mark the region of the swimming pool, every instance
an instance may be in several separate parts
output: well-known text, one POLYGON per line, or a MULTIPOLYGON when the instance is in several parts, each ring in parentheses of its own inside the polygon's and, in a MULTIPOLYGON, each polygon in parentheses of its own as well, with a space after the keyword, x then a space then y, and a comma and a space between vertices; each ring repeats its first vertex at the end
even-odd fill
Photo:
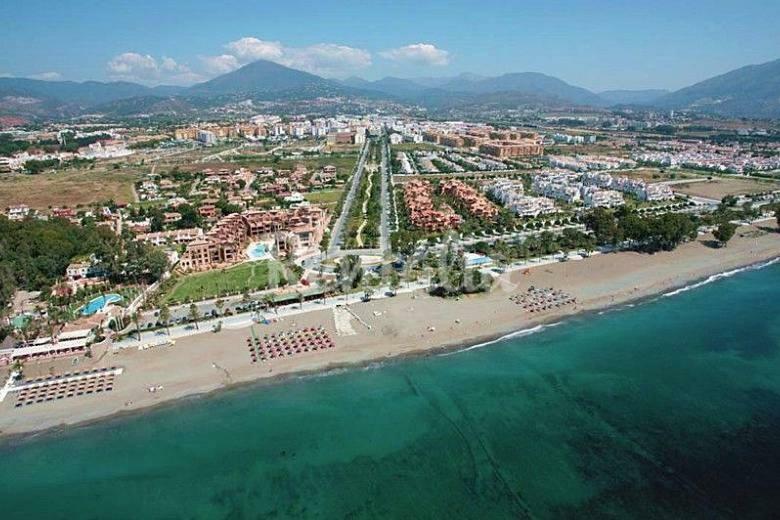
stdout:
POLYGON ((246 251, 248 259, 253 260, 266 259, 270 257, 269 250, 267 244, 260 242, 255 242, 257 243, 250 244, 246 251))
POLYGON ((107 295, 102 295, 91 300, 82 308, 81 313, 84 316, 90 316, 102 310, 106 306, 112 303, 115 303, 123 300, 123 297, 117 294, 105 294, 107 295))

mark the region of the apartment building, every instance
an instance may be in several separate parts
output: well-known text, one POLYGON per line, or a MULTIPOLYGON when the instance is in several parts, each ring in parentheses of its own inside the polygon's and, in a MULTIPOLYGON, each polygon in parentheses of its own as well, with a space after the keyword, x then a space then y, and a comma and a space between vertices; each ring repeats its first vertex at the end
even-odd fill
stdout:
POLYGON ((571 204, 581 200, 581 186, 574 175, 560 174, 546 174, 534 176, 532 188, 535 193, 571 204))
POLYGON ((500 159, 504 158, 541 156, 544 152, 544 147, 540 141, 533 139, 525 139, 516 141, 496 140, 486 142, 479 145, 479 149, 480 153, 486 154, 500 159))
POLYGON ((502 178, 493 180, 482 188, 502 203, 505 207, 519 216, 534 217, 539 215, 552 213, 557 211, 553 201, 545 197, 534 197, 525 195, 522 181, 512 180, 502 178))
POLYGON ((432 197, 433 189, 430 183, 426 181, 415 180, 404 184, 404 202, 408 212, 411 223, 417 227, 429 231, 441 231, 456 228, 462 223, 462 219, 448 205, 442 205, 439 209, 435 208, 432 197))
POLYGON ((441 193, 449 195, 457 199, 464 204, 469 213, 481 219, 492 219, 497 216, 499 209, 473 187, 458 180, 446 180, 440 186, 441 193))
POLYGON ((180 244, 188 244, 204 237, 204 231, 200 228, 189 228, 185 229, 181 229, 148 233, 143 233, 136 236, 135 240, 141 242, 149 243, 156 246, 161 246, 169 243, 180 244))
POLYGON ((190 242, 181 258, 179 268, 185 271, 201 271, 234 264, 244 259, 245 250, 251 240, 274 240, 278 256, 290 256, 312 251, 319 246, 329 222, 329 214, 322 208, 305 206, 292 209, 253 210, 238 214, 232 214, 222 218, 206 235, 190 242))
POLYGON ((591 207, 616 207, 624 204, 624 200, 622 195, 620 192, 613 190, 607 190, 592 186, 584 186, 581 190, 582 199, 586 206, 591 207))

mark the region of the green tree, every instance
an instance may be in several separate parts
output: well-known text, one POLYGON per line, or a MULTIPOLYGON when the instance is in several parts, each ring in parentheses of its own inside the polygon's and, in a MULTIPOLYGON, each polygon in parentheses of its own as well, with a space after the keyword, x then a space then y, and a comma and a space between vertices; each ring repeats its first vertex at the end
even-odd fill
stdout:
POLYGON ((593 232, 598 243, 605 244, 617 244, 620 240, 620 234, 616 221, 612 212, 604 208, 596 208, 585 215, 584 222, 587 228, 593 232))
POLYGON ((713 233, 714 237, 717 239, 721 246, 725 247, 730 239, 734 236, 737 226, 731 223, 726 222, 720 224, 717 229, 713 233))
POLYGON ((170 332, 169 328, 171 317, 171 312, 169 307, 166 303, 160 306, 159 313, 159 318, 162 324, 165 326, 167 334, 170 336, 170 332))

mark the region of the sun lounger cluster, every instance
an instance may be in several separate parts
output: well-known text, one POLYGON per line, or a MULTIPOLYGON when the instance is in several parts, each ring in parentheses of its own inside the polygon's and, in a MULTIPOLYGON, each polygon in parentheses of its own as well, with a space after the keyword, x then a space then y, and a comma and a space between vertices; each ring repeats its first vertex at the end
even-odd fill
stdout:
POLYGON ((24 381, 17 392, 15 408, 67 398, 106 392, 113 390, 114 380, 117 372, 115 368, 104 368, 85 371, 68 373, 60 375, 43 377, 24 381))
POLYGON ((563 291, 550 288, 536 288, 532 286, 526 292, 510 296, 510 300, 519 305, 525 310, 530 313, 537 313, 561 308, 576 303, 576 299, 567 293, 563 291))
POLYGON ((247 339, 250 356, 253 363, 279 358, 292 356, 297 354, 328 349, 334 346, 333 340, 323 327, 309 327, 270 335, 265 335, 261 338, 247 339))

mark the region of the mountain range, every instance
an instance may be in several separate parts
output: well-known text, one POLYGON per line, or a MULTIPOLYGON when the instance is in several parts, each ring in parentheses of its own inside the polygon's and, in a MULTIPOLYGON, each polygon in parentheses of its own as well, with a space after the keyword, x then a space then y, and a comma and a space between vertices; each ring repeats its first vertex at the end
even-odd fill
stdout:
POLYGON ((389 77, 374 81, 353 77, 341 81, 329 79, 264 60, 258 60, 228 73, 189 87, 162 86, 150 87, 130 82, 98 82, 46 81, 21 78, 0 78, 0 115, 18 115, 37 118, 70 117, 87 113, 99 113, 116 116, 157 113, 184 114, 197 111, 200 107, 244 99, 263 100, 304 100, 327 97, 381 99, 430 107, 480 106, 509 107, 521 105, 613 107, 625 106, 694 111, 731 117, 780 118, 780 60, 744 67, 673 92, 661 90, 617 90, 595 93, 551 76, 534 72, 507 73, 493 78, 468 73, 450 77, 403 78, 389 77))

